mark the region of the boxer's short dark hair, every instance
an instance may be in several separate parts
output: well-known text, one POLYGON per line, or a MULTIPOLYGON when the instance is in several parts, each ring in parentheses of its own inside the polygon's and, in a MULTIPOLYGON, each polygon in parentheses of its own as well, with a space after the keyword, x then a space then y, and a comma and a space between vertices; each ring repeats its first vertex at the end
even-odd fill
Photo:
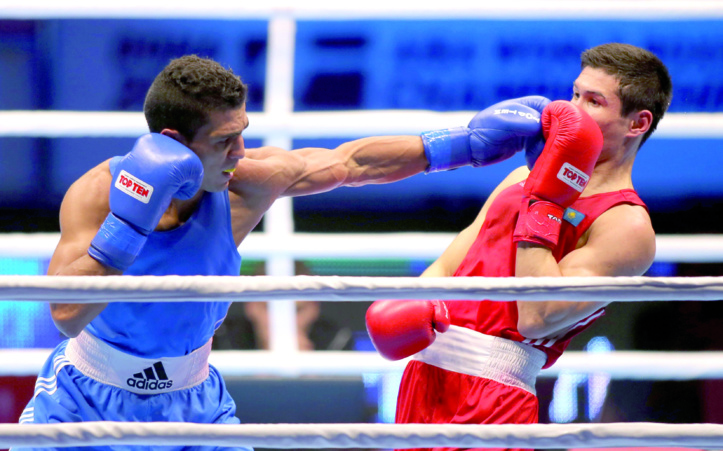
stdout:
POLYGON ((192 55, 188 55, 173 60, 158 74, 148 91, 144 104, 144 112, 150 131, 157 133, 166 128, 176 130, 189 141, 193 140, 197 132, 208 120, 208 114, 212 111, 238 108, 245 104, 248 88, 233 71, 225 68, 213 60, 192 55))
POLYGON ((643 138, 642 145, 654 131, 668 108, 672 99, 672 81, 667 68, 661 60, 650 51, 632 45, 620 43, 610 43, 594 47, 583 52, 581 56, 581 65, 583 69, 587 67, 601 69, 617 78, 619 85, 618 95, 622 103, 622 115, 625 116, 636 111, 649 110, 653 115, 653 120, 650 128, 643 138))

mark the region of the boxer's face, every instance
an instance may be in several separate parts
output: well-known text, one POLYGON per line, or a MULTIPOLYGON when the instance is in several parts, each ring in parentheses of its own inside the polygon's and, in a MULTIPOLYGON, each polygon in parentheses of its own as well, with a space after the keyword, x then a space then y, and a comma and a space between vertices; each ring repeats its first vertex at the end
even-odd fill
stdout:
POLYGON ((244 141, 241 133, 248 127, 249 123, 245 105, 239 108, 213 111, 209 114, 207 123, 199 129, 191 142, 187 144, 201 159, 204 169, 204 179, 201 189, 213 192, 221 191, 227 188, 232 177, 238 161, 244 157, 245 153, 244 141))
POLYGON ((571 102, 586 111, 598 124, 603 134, 604 140, 603 154, 607 154, 606 150, 614 152, 622 147, 626 138, 628 138, 632 121, 631 115, 621 117, 622 103, 617 93, 619 85, 618 80, 613 76, 601 69, 585 67, 573 84, 573 94, 571 102))

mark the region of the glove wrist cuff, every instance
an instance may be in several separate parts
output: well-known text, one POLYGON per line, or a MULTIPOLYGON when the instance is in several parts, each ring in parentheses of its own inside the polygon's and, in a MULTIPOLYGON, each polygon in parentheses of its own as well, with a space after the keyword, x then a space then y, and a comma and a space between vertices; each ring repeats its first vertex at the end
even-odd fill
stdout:
POLYGON ((469 129, 464 127, 446 129, 429 131, 421 134, 425 152, 429 165, 425 172, 427 173, 447 170, 456 168, 467 165, 471 163, 471 151, 469 139, 469 129))
POLYGON ((93 239, 88 250, 90 256, 104 265, 125 271, 134 261, 147 241, 147 236, 137 230, 130 224, 117 217, 111 211, 93 239))
POLYGON ((558 244, 564 210, 561 206, 551 202, 535 198, 525 197, 523 202, 518 220, 513 235, 513 242, 517 243, 521 241, 529 242, 539 244, 554 249, 558 244))

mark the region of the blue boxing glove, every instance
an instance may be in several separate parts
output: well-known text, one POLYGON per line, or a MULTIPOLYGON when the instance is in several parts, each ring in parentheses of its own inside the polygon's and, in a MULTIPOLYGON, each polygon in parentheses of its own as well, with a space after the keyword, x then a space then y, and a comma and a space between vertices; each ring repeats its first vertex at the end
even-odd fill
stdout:
POLYGON ((123 271, 131 265, 147 240, 147 236, 154 230, 170 203, 172 198, 189 199, 199 190, 203 179, 203 166, 197 155, 190 149, 174 139, 161 134, 151 133, 139 138, 131 151, 119 161, 109 196, 110 212, 92 241, 88 252, 90 256, 103 264, 123 271))
POLYGON ((429 166, 426 172, 442 171, 468 165, 479 167, 499 162, 509 158, 519 151, 525 151, 528 167, 531 168, 544 147, 544 142, 540 120, 541 112, 550 100, 541 96, 529 96, 500 102, 481 111, 471 120, 467 127, 460 127, 426 132, 421 135, 429 166))

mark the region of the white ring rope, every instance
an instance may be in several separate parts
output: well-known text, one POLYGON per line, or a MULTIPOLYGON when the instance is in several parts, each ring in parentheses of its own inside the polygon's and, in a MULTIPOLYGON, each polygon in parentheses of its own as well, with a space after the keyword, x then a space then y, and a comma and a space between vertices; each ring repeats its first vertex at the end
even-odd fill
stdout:
MULTIPOLYGON (((136 276, 92 277, 0 276, 0 299, 73 302, 124 301, 145 302, 149 300, 164 302, 222 300, 234 301, 305 300, 370 300, 378 298, 447 299, 545 300, 551 298, 563 300, 589 299, 623 301, 646 300, 723 300, 723 277, 678 278, 619 277, 567 278, 457 278, 294 276, 289 277, 265 276, 215 277, 201 276, 136 276)), ((555 376, 566 372, 605 373, 615 378, 680 380, 714 378, 723 378, 723 353, 711 352, 689 353, 660 353, 617 352, 608 354, 568 353, 550 370, 543 372, 543 376, 555 376)), ((226 375, 242 376, 262 373, 292 377, 307 375, 342 375, 400 371, 404 362, 386 362, 374 353, 283 353, 284 358, 280 361, 277 353, 225 351, 216 353, 213 362, 226 375)), ((38 350, 23 357, 12 355, 10 350, 0 353, 7 364, 5 371, 10 375, 37 374, 48 351, 38 350)))
MULTIPOLYGON (((266 138, 270 136, 290 136, 298 138, 341 138, 404 134, 416 134, 429 130, 464 125, 473 117, 476 111, 452 112, 438 112, 414 110, 375 110, 367 111, 301 112, 288 114, 248 113, 251 126, 244 133, 245 138, 266 138)), ((25 111, 20 110, 0 111, 0 136, 15 137, 137 137, 149 131, 142 113, 132 112, 25 111)), ((723 113, 669 113, 661 121, 653 138, 723 138, 723 113)))
MULTIPOLYGON (((580 299, 626 301, 657 300, 723 300, 723 277, 676 278, 623 277, 511 278, 453 278, 298 276, 285 277, 271 276, 212 277, 206 276, 125 276, 101 277, 0 276, 0 299, 58 301, 75 303, 104 301, 167 302, 220 300, 236 301, 305 300, 330 301, 369 300, 377 298, 416 299, 445 299, 546 300, 551 298, 572 301, 580 299)), ((723 377, 723 353, 687 353, 677 356, 667 353, 641 355, 634 353, 618 353, 606 359, 602 355, 564 358, 550 375, 559 374, 566 371, 611 373, 620 378, 650 379, 681 379, 723 377)), ((249 354, 255 357, 232 356, 219 362, 223 374, 246 375, 264 371, 279 375, 292 376, 307 374, 338 374, 340 361, 348 360, 345 371, 357 374, 366 372, 399 370, 398 363, 384 363, 373 353, 331 355, 296 353, 285 354, 284 362, 277 365, 267 364, 279 359, 265 359, 265 354, 249 354), (358 358, 359 354, 369 356, 370 362, 358 358), (239 366, 229 362, 245 362, 239 366)), ((27 369, 37 370, 39 361, 35 360, 27 369)))
POLYGON ((0 276, 0 300, 47 301, 70 303, 119 302, 244 301, 300 300, 333 301, 367 301, 376 299, 511 300, 543 301, 548 300, 577 301, 581 300, 626 302, 645 301, 714 301, 723 299, 723 277, 539 277, 517 278, 479 277, 367 277, 333 276, 116 276, 98 277, 76 276, 0 276))
POLYGON ((534 19, 538 20, 567 18, 596 20, 609 19, 662 20, 712 19, 723 17, 723 6, 719 0, 690 0, 683 2, 676 0, 658 0, 652 5, 647 2, 636 3, 625 0, 600 0, 593 2, 571 2, 567 0, 549 0, 543 3, 532 0, 519 0, 512 4, 496 2, 471 2, 464 0, 448 0, 444 2, 419 4, 404 2, 391 2, 383 0, 368 0, 364 2, 341 2, 326 0, 308 0, 304 2, 293 0, 267 0, 263 2, 229 2, 222 0, 207 0, 203 2, 176 2, 172 4, 163 1, 143 0, 127 0, 122 4, 80 0, 19 2, 8 0, 1 0, 0 5, 0 17, 22 19, 77 18, 150 18, 233 19, 262 19, 284 15, 299 19, 329 20, 362 19, 506 19, 534 19))
POLYGON ((507 447, 544 449, 559 448, 627 447, 654 447, 720 448, 723 441, 723 425, 709 424, 608 423, 602 424, 467 425, 407 424, 275 424, 220 425, 185 423, 159 423, 85 422, 41 425, 18 425, 0 424, 0 447, 28 446, 153 445, 249 446, 287 449, 330 448, 407 448, 441 446, 456 447, 507 447))
MULTIPOLYGON (((293 378, 310 376, 357 377, 367 374, 401 373, 408 360, 392 361, 385 360, 375 352, 347 351, 272 352, 273 351, 212 351, 209 362, 225 377, 278 377, 293 378)), ((554 378, 564 374, 603 374, 617 380, 690 380, 723 379, 723 352, 713 351, 689 352, 666 352, 616 351, 604 353, 592 353, 577 351, 567 351, 552 367, 542 371, 539 377, 554 378)), ((48 349, 0 349, 0 376, 37 376, 52 350, 48 349)))
MULTIPOLYGON (((454 239, 455 233, 341 233, 337 234, 315 233, 293 233, 288 235, 276 236, 260 232, 254 232, 249 235, 239 247, 239 251, 245 259, 266 259, 274 257, 288 257, 298 259, 323 258, 376 259, 436 259, 454 239)), ((657 235, 656 240, 656 261, 663 262, 698 263, 712 263, 723 262, 723 235, 657 235)), ((0 235, 0 257, 13 258, 50 258, 61 236, 57 233, 8 233, 0 235)))

